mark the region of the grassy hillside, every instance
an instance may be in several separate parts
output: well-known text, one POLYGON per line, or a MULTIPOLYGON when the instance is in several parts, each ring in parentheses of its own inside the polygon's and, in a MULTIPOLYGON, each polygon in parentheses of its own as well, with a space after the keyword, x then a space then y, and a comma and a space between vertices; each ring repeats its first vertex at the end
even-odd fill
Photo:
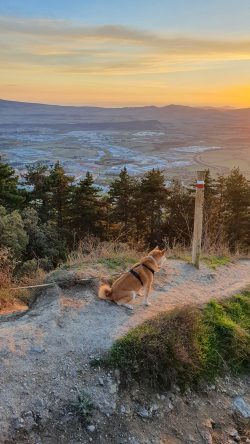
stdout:
POLYGON ((147 321, 138 327, 132 330, 114 344, 107 358, 107 364, 119 368, 126 377, 131 377, 140 382, 155 386, 168 387, 175 382, 181 386, 196 383, 202 379, 212 379, 217 375, 229 370, 236 374, 250 369, 250 290, 222 302, 211 301, 204 308, 194 307, 186 307, 162 314, 153 319, 147 321))

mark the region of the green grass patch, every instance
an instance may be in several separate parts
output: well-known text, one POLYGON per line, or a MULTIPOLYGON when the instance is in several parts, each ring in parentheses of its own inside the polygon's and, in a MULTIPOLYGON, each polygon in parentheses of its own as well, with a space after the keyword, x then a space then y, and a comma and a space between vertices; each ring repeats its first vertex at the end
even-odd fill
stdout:
POLYGON ((109 258, 104 258, 99 260, 98 262, 104 265, 110 269, 113 270, 117 268, 121 268, 122 267, 123 269, 127 267, 128 265, 133 264, 137 261, 134 258, 130 257, 111 257, 109 258))
POLYGON ((186 385, 195 384, 204 379, 211 380, 216 376, 229 371, 236 374, 250 370, 250 291, 220 303, 213 301, 209 302, 204 308, 187 307, 162 314, 151 320, 145 322, 125 335, 114 344, 105 361, 109 366, 119 368, 125 377, 131 377, 136 380, 155 387, 163 387, 167 388, 174 382, 183 387, 186 385))
POLYGON ((210 255, 212 256, 203 257, 202 260, 210 269, 215 270, 219 267, 222 266, 229 264, 231 261, 230 257, 226 256, 218 256, 210 255))

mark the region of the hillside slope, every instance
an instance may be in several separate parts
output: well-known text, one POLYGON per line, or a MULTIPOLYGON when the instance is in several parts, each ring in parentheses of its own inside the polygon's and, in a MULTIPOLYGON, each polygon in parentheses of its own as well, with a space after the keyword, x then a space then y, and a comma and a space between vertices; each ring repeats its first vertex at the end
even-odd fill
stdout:
MULTIPOLYGON (((1 360, 0 383, 1 387, 0 404, 0 417, 1 443, 23 442, 62 443, 71 443, 89 442, 89 436, 73 418, 70 406, 80 390, 87 390, 98 410, 95 420, 99 422, 99 433, 94 442, 98 443, 139 442, 143 441, 124 441, 114 438, 101 438, 107 419, 112 429, 112 422, 119 402, 117 385, 110 374, 105 374, 100 370, 89 368, 89 361, 109 348, 116 338, 132 327, 161 311, 172 309, 174 306, 192 303, 203 303, 212 298, 218 299, 230 296, 250 284, 250 261, 244 260, 222 267, 213 272, 203 265, 199 272, 189 264, 177 260, 170 260, 166 266, 157 276, 151 302, 151 307, 145 308, 136 301, 134 312, 107 302, 98 300, 96 296, 96 283, 64 288, 56 286, 45 291, 38 297, 29 311, 19 318, 0 323, 0 350, 1 360), (77 437, 69 442, 69 433, 73 431, 77 437), (107 384, 103 384, 103 378, 107 380, 107 384)), ((155 443, 171 441, 157 441, 159 437, 154 441, 146 441, 155 443)), ((124 436, 130 437, 129 428, 124 436)), ((177 440, 172 443, 186 442, 177 440)))

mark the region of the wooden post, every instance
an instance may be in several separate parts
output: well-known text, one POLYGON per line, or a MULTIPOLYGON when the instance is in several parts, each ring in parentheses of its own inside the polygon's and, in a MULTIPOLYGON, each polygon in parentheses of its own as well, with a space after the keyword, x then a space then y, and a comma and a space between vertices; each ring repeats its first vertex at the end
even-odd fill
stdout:
POLYGON ((205 171, 197 171, 196 191, 195 202, 194 226, 193 236, 192 255, 192 262, 195 266, 195 267, 199 269, 200 258, 201 250, 202 228, 203 214, 204 192, 204 185, 205 171))

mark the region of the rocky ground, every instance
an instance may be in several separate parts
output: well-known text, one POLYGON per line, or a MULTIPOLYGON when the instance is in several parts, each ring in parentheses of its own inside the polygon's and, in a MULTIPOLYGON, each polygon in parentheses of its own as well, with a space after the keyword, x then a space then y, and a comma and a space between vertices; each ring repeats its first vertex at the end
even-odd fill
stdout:
POLYGON ((96 296, 96 281, 90 281, 80 286, 71 281, 72 286, 57 285, 42 292, 33 303, 30 310, 17 317, 2 317, 0 324, 0 442, 5 444, 22 443, 42 444, 63 443, 128 443, 137 444, 218 443, 250 442, 248 426, 250 404, 249 378, 221 380, 210 386, 204 385, 198 393, 189 391, 181 395, 178 387, 173 387, 169 393, 160 393, 133 385, 128 387, 120 378, 119 372, 109 372, 97 366, 91 366, 91 362, 101 356, 123 332, 161 311, 187 303, 203 303, 212 297, 217 298, 226 297, 248 285, 250 280, 250 262, 246 260, 222 267, 213 272, 204 266, 200 271, 181 261, 170 261, 158 276, 152 298, 152 306, 148 309, 136 304, 133 312, 110 303, 98 300, 96 296))

